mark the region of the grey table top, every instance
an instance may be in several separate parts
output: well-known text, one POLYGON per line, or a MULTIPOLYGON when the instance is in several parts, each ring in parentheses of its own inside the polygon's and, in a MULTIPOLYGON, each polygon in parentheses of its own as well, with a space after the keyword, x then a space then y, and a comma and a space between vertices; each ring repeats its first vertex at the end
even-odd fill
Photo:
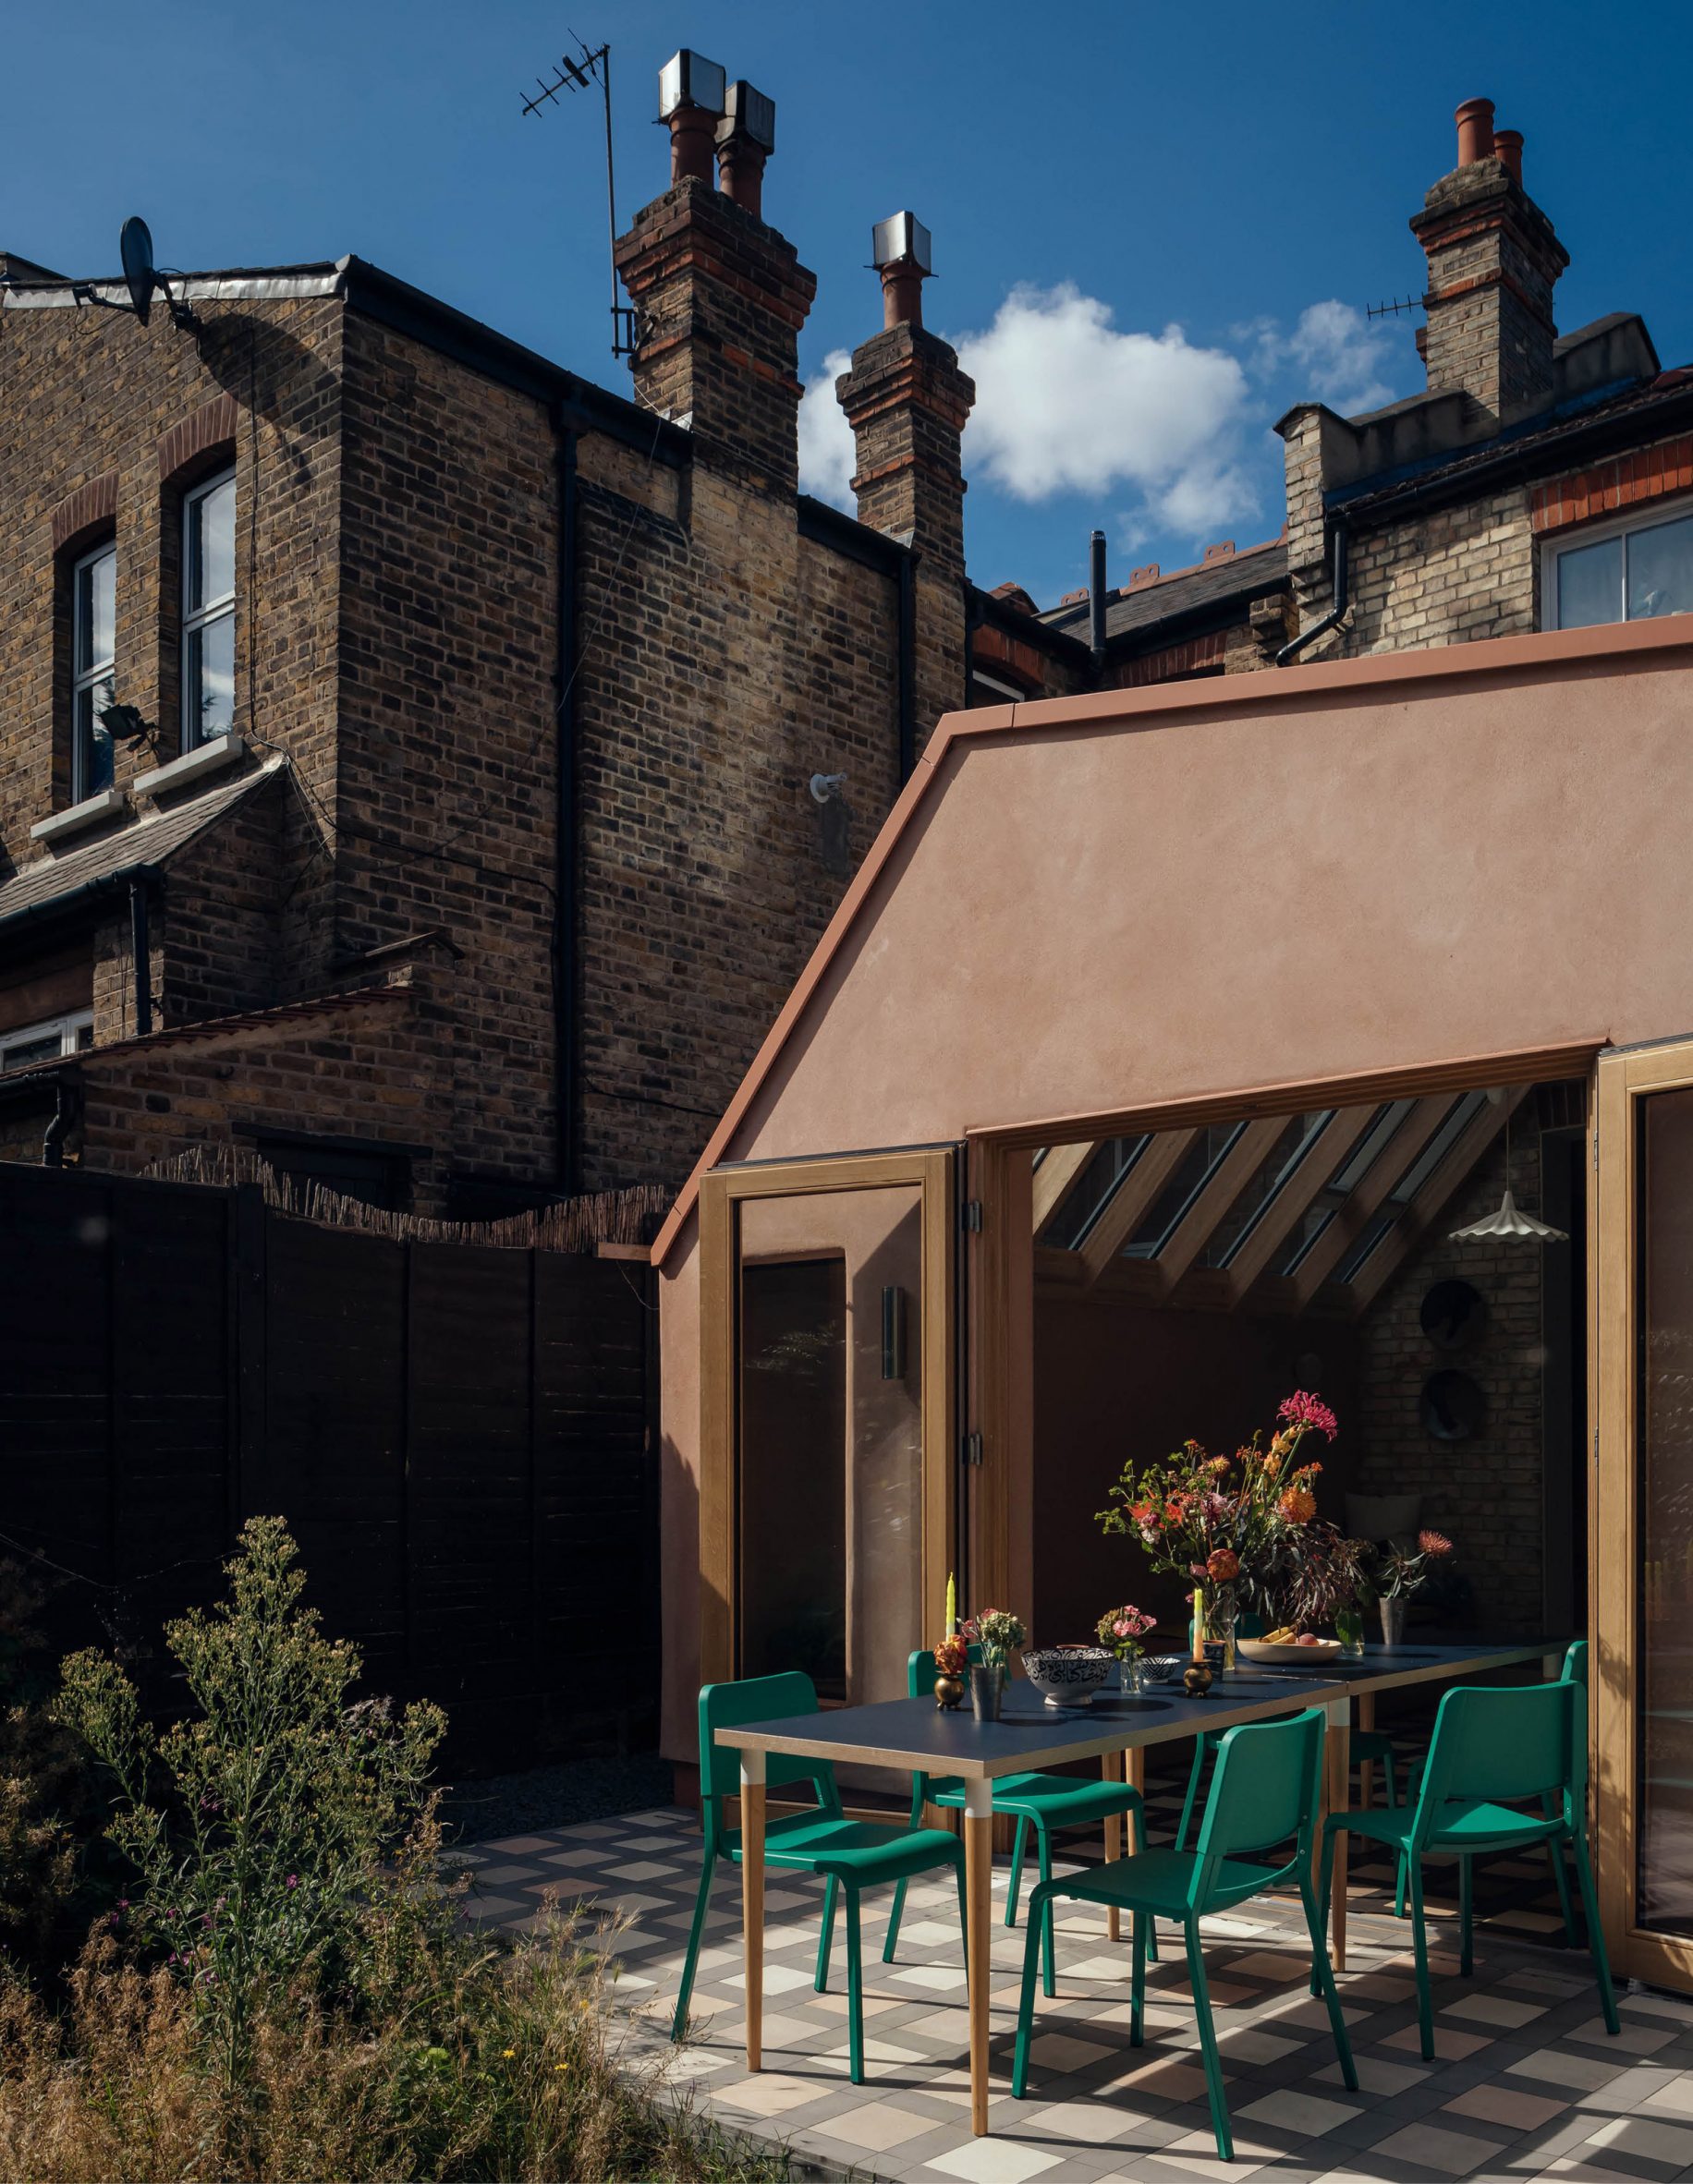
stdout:
POLYGON ((776 1752, 981 1779, 1176 1739, 1282 1714, 1301 1704, 1322 1705, 1359 1690, 1372 1692, 1529 1662, 1563 1653, 1565 1640, 1547 1639, 1509 1644, 1370 1646, 1361 1664, 1325 1663, 1319 1668, 1240 1667, 1215 1679, 1208 1696, 1189 1699, 1177 1685, 1156 1688, 1139 1701, 1102 1692, 1086 1708, 1048 1707, 1025 1680, 1008 1685, 998 1723, 978 1723, 968 1706, 946 1712, 927 1697, 853 1706, 718 1729, 715 1742, 749 1751, 776 1752))

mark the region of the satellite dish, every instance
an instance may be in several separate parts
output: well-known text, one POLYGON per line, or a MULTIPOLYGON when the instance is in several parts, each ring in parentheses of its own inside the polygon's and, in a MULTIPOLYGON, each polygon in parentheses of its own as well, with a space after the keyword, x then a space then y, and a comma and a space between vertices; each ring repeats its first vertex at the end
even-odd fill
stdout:
POLYGON ((149 227, 140 216, 131 216, 124 222, 120 238, 120 251, 124 274, 135 314, 143 325, 148 324, 152 293, 158 284, 154 267, 153 248, 149 227))

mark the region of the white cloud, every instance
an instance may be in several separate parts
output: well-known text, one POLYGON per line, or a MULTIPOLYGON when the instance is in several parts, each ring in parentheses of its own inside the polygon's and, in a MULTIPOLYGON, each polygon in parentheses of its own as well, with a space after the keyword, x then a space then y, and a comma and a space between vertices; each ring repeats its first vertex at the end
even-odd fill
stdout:
POLYGON ((807 382, 798 419, 799 484, 804 491, 850 512, 854 504, 849 484, 856 468, 854 435, 834 394, 834 380, 850 368, 850 354, 838 349, 825 357, 817 374, 807 382))
POLYGON ((1395 392, 1389 374, 1394 361, 1390 336, 1384 326, 1371 323, 1357 307, 1333 298, 1306 307, 1284 346, 1277 331, 1265 329, 1259 335, 1263 347, 1304 371, 1314 393, 1344 414, 1353 415, 1377 408, 1394 400, 1395 392))
POLYGON ((1195 346, 1175 324, 1156 334, 1117 329, 1109 306, 1068 283, 1048 289, 1021 285, 1011 292, 986 330, 955 338, 963 367, 977 382, 977 400, 965 443, 967 467, 1015 499, 1036 504, 1066 491, 1097 494, 1113 486, 1137 488, 1157 520, 1199 538, 1250 511, 1258 498, 1234 458, 1248 405, 1248 378, 1238 359, 1221 350, 1195 346))

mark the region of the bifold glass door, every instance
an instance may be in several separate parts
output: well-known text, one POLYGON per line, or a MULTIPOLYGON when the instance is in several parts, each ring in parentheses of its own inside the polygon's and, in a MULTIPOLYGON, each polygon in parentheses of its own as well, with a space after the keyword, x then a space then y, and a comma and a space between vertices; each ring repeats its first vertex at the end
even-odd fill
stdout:
POLYGON ((1602 1907, 1618 1969, 1639 1979, 1693 1988, 1693 1041, 1602 1058, 1597 1105, 1598 1219, 1594 1296, 1599 1367, 1592 1507, 1595 1550, 1594 1814, 1602 1907))
POLYGON ((700 1205, 702 1348, 702 1665, 705 1680, 803 1668, 826 1705, 904 1696, 907 1657, 937 1627, 955 1550, 955 1202, 952 1150, 945 1148, 718 1170, 703 1180, 700 1205))

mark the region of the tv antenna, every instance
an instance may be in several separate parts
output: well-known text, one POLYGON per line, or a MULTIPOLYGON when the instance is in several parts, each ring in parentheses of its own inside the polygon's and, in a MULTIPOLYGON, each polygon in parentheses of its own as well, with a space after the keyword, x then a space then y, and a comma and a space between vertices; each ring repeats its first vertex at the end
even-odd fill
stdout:
POLYGON ((1424 309, 1420 297, 1409 297, 1403 299, 1395 297, 1381 303, 1367 306, 1367 320, 1374 321, 1390 316, 1398 316, 1424 309))
POLYGON ((609 42, 591 51, 573 30, 568 31, 577 48, 576 56, 562 55, 551 82, 537 77, 538 91, 523 98, 522 113, 526 117, 560 100, 560 93, 585 91, 597 83, 603 94, 611 273, 612 354, 618 358, 632 355, 638 345, 635 309, 619 302, 615 252, 617 232, 615 206, 609 42))

